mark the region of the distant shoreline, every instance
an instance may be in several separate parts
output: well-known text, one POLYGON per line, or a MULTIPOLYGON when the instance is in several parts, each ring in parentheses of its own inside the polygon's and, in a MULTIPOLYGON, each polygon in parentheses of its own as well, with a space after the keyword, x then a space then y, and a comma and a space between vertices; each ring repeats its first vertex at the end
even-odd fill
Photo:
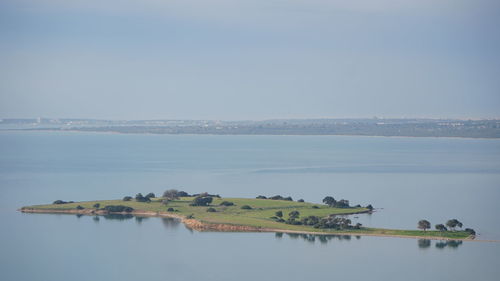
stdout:
POLYGON ((88 130, 66 129, 42 129, 0 129, 0 132, 57 132, 80 133, 101 134, 124 135, 149 135, 160 136, 165 135, 176 136, 291 136, 306 137, 310 136, 321 137, 329 137, 333 136, 340 137, 355 137, 378 138, 404 138, 435 139, 459 139, 482 140, 500 140, 500 137, 480 137, 458 136, 416 136, 394 135, 374 135, 352 134, 225 134, 203 133, 164 133, 142 132, 128 132, 108 131, 88 130))

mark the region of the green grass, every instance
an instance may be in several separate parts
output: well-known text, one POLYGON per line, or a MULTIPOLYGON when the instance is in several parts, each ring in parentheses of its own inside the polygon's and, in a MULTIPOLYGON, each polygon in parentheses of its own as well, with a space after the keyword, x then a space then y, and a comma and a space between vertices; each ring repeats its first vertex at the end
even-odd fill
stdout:
POLYGON ((300 217, 304 217, 312 215, 322 217, 332 214, 349 214, 368 211, 366 208, 331 208, 327 206, 313 203, 263 199, 231 198, 215 198, 209 207, 204 207, 188 206, 193 198, 189 197, 185 197, 175 201, 171 201, 168 205, 161 204, 161 199, 155 198, 152 202, 146 203, 133 201, 112 200, 79 202, 55 205, 54 204, 27 206, 26 208, 53 210, 67 210, 74 209, 79 205, 85 208, 93 208, 94 204, 99 203, 101 208, 110 205, 122 205, 131 207, 137 210, 159 212, 166 212, 168 208, 173 208, 176 210, 175 214, 187 216, 193 213, 194 218, 203 222, 257 227, 299 231, 331 233, 332 234, 340 234, 344 233, 361 234, 398 235, 405 236, 425 236, 462 239, 466 238, 470 235, 464 231, 446 232, 433 231, 385 229, 375 228, 362 228, 358 230, 338 231, 339 230, 317 229, 309 226, 291 225, 277 222, 270 218, 275 215, 275 211, 282 211, 284 215, 284 219, 288 217, 288 213, 295 210, 300 212, 300 217), (229 201, 234 203, 234 206, 218 206, 223 201, 229 201), (244 205, 252 206, 252 210, 244 210, 240 208, 244 205), (205 212, 210 207, 216 208, 217 212, 205 212))

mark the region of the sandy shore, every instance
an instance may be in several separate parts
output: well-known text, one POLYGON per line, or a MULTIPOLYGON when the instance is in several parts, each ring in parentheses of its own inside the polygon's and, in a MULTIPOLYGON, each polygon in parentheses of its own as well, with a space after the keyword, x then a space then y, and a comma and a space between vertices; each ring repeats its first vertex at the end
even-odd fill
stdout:
POLYGON ((281 229, 255 227, 251 226, 225 224, 211 223, 204 222, 194 219, 187 219, 185 216, 168 212, 159 212, 135 210, 131 212, 116 212, 110 213, 104 210, 84 209, 80 210, 74 209, 69 210, 47 209, 23 208, 18 210, 24 213, 36 213, 59 214, 78 214, 90 216, 112 214, 118 214, 151 217, 165 217, 178 219, 185 224, 188 228, 199 231, 241 232, 264 232, 287 233, 300 234, 323 235, 338 235, 361 236, 389 237, 398 238, 420 239, 437 240, 456 240, 480 242, 500 242, 500 240, 486 240, 476 239, 473 235, 466 238, 452 238, 429 236, 413 236, 401 235, 383 234, 338 232, 340 233, 328 232, 318 232, 300 231, 281 229))

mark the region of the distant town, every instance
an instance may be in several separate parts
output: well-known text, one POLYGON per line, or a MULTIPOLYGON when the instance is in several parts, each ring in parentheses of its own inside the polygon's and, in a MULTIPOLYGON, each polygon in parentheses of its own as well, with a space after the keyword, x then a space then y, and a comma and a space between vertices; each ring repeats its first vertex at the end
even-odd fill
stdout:
POLYGON ((360 119, 282 119, 258 121, 227 121, 205 120, 107 120, 85 119, 43 118, 21 119, 0 119, 0 130, 76 131, 93 132, 131 133, 138 134, 144 133, 155 134, 203 134, 226 135, 345 135, 378 136, 436 137, 494 138, 500 138, 500 119, 474 120, 442 119, 386 119, 382 118, 360 119))

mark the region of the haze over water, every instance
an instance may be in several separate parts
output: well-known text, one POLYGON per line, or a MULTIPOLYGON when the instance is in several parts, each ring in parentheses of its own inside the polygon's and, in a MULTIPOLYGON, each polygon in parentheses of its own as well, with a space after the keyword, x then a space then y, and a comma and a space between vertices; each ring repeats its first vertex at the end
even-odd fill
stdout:
POLYGON ((500 141, 476 139, 396 138, 321 136, 222 136, 132 135, 31 132, 1 132, 0 137, 0 214, 3 224, 0 234, 0 271, 6 280, 102 280, 107 279, 136 280, 140 278, 150 280, 235 280, 275 279, 304 280, 312 277, 320 278, 411 280, 495 280, 500 273, 496 261, 500 251, 500 243, 466 242, 459 244, 446 244, 408 239, 369 237, 334 237, 328 238, 276 235, 272 233, 202 233, 190 231, 174 220, 93 218, 88 216, 24 214, 16 211, 20 206, 53 202, 58 199, 75 201, 118 198, 139 193, 155 192, 158 196, 167 188, 175 188, 194 193, 206 191, 230 197, 250 197, 280 194, 319 203, 325 195, 348 199, 354 204, 373 204, 378 212, 352 219, 367 226, 415 229, 418 219, 428 219, 433 225, 454 217, 477 231, 480 239, 500 239, 500 226, 496 225, 500 192, 500 141))

